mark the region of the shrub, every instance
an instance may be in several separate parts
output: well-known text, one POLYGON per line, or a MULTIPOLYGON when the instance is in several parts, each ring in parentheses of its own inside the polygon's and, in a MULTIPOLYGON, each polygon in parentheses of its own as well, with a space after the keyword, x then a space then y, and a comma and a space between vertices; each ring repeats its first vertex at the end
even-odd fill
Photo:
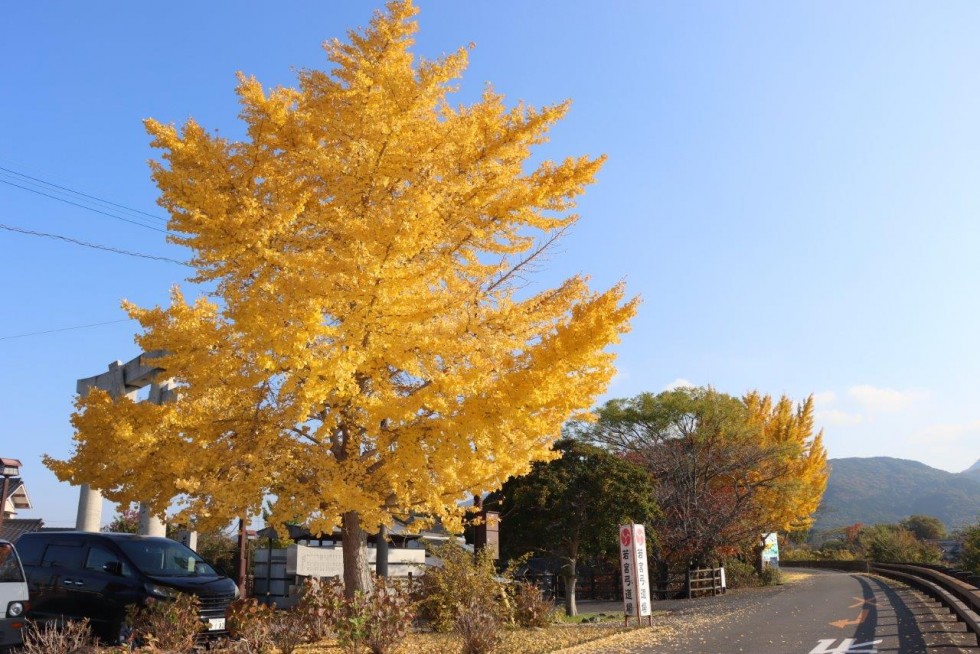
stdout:
POLYGON ((134 605, 127 610, 127 620, 132 630, 132 636, 137 642, 147 645, 153 650, 176 654, 192 652, 195 647, 195 638, 205 628, 199 617, 199 599, 195 595, 180 593, 174 599, 161 601, 149 599, 144 606, 134 605))
POLYGON ((519 582, 512 586, 512 595, 514 603, 514 618, 518 625, 525 628, 544 627, 551 621, 555 606, 553 601, 544 598, 542 591, 532 583, 526 582, 519 582))
POLYGON ((69 621, 59 625, 47 623, 42 626, 35 622, 29 620, 23 631, 23 643, 22 650, 24 654, 73 654, 95 650, 95 643, 87 620, 69 621))
POLYGON ((501 622, 500 615, 483 601, 473 599, 468 603, 457 608, 454 624, 455 631, 462 640, 461 654, 486 654, 492 651, 501 641, 500 630, 501 622))
POLYGON ((974 574, 980 574, 980 522, 979 524, 966 528, 962 535, 962 546, 961 565, 974 574))
POLYGON ((266 626, 269 642, 278 649, 280 654, 293 654, 297 648, 308 641, 308 633, 304 614, 294 610, 274 611, 266 626))
POLYGON ((254 598, 234 600, 230 605, 227 614, 227 626, 234 641, 228 644, 231 651, 246 654, 265 654, 271 651, 269 639, 271 620, 275 610, 274 606, 261 604, 254 598))
POLYGON ((382 577, 377 577, 375 583, 374 591, 369 599, 368 606, 367 634, 366 643, 373 654, 391 654, 408 633, 411 627, 415 612, 414 604, 408 591, 397 584, 382 577))
POLYGON ((304 580, 299 601, 294 610, 303 616, 303 624, 308 642, 317 643, 330 635, 332 622, 343 606, 345 601, 342 583, 337 579, 328 580, 309 578, 304 580))
POLYGON ((346 598, 342 607, 332 618, 332 627, 335 633, 338 645, 347 654, 357 654, 366 643, 368 635, 369 598, 362 591, 357 591, 352 598, 346 598))
POLYGON ((760 585, 760 579, 754 566, 738 558, 733 558, 725 561, 724 565, 726 576, 726 584, 728 588, 738 588, 755 587, 760 585))
POLYGON ((429 621, 433 629, 440 632, 452 631, 460 611, 477 603, 481 604, 484 612, 493 612, 499 621, 509 618, 510 610, 505 592, 499 581, 492 555, 488 550, 482 550, 476 557, 454 541, 433 549, 433 554, 441 560, 443 566, 429 568, 422 578, 419 593, 419 605, 421 617, 429 621))
POLYGON ((779 567, 767 564, 763 568, 760 577, 762 585, 767 586, 781 585, 783 583, 781 571, 779 567))

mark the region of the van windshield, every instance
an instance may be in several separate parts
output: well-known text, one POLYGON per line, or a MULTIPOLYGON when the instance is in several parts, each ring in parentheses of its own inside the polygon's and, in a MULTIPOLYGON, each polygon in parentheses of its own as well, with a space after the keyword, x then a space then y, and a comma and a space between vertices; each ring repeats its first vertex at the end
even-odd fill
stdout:
POLYGON ((214 568, 192 550, 177 542, 164 539, 117 540, 118 545, 137 568, 145 574, 152 576, 174 577, 179 576, 219 576, 214 568))
POLYGON ((23 582, 24 578, 23 573, 13 546, 7 543, 0 543, 0 583, 7 582, 23 582))

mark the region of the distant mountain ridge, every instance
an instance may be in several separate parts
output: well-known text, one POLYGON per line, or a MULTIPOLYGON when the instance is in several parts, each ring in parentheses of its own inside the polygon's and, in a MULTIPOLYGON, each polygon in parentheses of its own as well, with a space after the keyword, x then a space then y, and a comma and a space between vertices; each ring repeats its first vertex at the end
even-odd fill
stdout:
POLYGON ((830 474, 826 492, 815 519, 814 529, 821 530, 855 524, 896 523, 908 516, 918 514, 934 516, 951 528, 975 524, 980 518, 980 460, 965 472, 953 473, 936 469, 919 462, 888 457, 846 458, 829 460, 830 474))

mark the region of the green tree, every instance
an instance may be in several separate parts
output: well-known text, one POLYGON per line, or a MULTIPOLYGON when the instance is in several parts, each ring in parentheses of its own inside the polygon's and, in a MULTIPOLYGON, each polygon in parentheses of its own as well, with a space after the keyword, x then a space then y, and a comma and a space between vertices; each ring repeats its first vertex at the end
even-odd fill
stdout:
POLYGON ((858 542, 865 558, 871 561, 901 563, 939 563, 941 559, 941 551, 936 547, 920 540, 910 531, 898 525, 877 524, 863 529, 858 536, 858 542))
POLYGON ((962 533, 962 549, 961 562, 962 566, 975 574, 980 574, 980 523, 967 528, 962 533))
POLYGON ((947 534, 947 530, 942 521, 935 517, 926 515, 912 515, 900 522, 901 527, 911 532, 920 540, 937 540, 946 538, 947 534))
POLYGON ((499 492, 488 497, 486 505, 501 510, 501 545, 505 555, 515 556, 528 552, 559 558, 566 591, 565 611, 569 616, 577 613, 575 594, 578 564, 586 557, 616 556, 618 525, 629 523, 648 523, 657 513, 649 476, 642 468, 601 448, 569 439, 564 439, 555 444, 555 449, 561 456, 553 461, 535 463, 528 475, 509 479, 499 492))

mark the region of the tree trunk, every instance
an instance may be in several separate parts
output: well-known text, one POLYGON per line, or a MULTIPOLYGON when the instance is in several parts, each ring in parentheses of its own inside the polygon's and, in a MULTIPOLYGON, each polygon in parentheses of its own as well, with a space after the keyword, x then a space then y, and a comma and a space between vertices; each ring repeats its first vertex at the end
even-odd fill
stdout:
POLYGON ((372 589, 367 550, 367 534, 362 527, 359 515, 355 510, 342 514, 342 539, 345 594, 348 598, 352 598, 357 591, 368 593, 372 589))
POLYGON ((577 580, 576 563, 573 561, 563 568, 562 576, 565 584, 565 611, 567 616, 577 616, 577 607, 575 593, 577 580))

